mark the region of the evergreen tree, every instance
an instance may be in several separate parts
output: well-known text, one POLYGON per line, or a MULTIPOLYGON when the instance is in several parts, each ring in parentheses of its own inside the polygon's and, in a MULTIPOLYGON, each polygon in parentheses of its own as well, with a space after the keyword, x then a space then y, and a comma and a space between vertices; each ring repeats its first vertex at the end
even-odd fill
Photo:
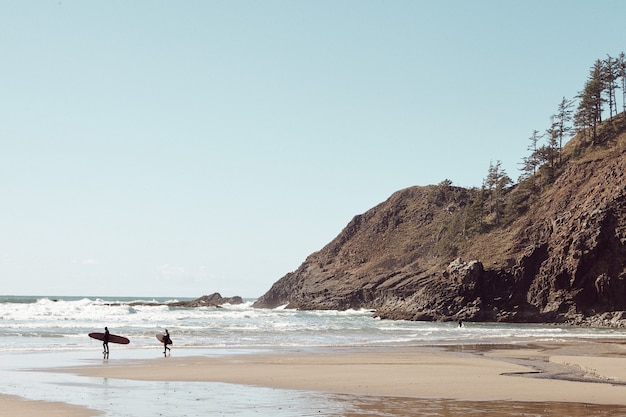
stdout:
POLYGON ((539 135, 539 131, 534 130, 530 138, 530 144, 527 149, 530 151, 530 156, 523 158, 522 167, 521 169, 522 173, 520 176, 520 181, 528 179, 532 182, 531 188, 535 189, 535 176, 538 168, 542 162, 540 155, 538 151, 538 143, 544 135, 539 135))
POLYGON ((590 132, 593 139, 595 139, 595 123, 596 123, 591 96, 585 93, 586 89, 578 95, 579 101, 577 110, 574 116, 574 124, 576 132, 583 134, 584 137, 589 137, 590 132))
POLYGON ((437 205, 442 206, 446 204, 452 196, 452 181, 448 179, 444 179, 431 191, 430 195, 430 199, 432 203, 437 205))
POLYGON ((615 115, 617 115, 617 110, 616 91, 618 87, 617 83, 618 75, 618 60, 611 57, 612 56, 607 55, 607 59, 603 61, 602 70, 603 89, 606 91, 608 106, 609 104, 609 118, 613 118, 613 111, 615 108, 615 115))
POLYGON ((626 112, 626 57, 623 51, 616 59, 617 71, 618 75, 621 80, 622 98, 622 106, 623 112, 626 112))
POLYGON ((474 188, 471 189, 470 194, 471 198, 465 210, 465 222, 463 230, 463 236, 468 237, 474 234, 482 233, 485 229, 485 207, 487 199, 486 195, 487 193, 483 183, 483 185, 480 189, 474 188))
POLYGON ((495 164, 491 163, 488 172, 484 185, 489 195, 491 203, 491 214, 494 214, 494 222, 496 226, 500 225, 504 209, 504 193, 506 189, 512 182, 510 178, 506 173, 504 169, 501 168, 501 162, 498 160, 495 164))
POLYGON ((590 81, 589 85, 590 89, 589 92, 591 96, 592 102, 593 113, 595 117, 596 127, 598 123, 602 122, 602 115, 604 108, 604 104, 606 101, 603 97, 603 92, 605 87, 604 74, 604 65, 601 60, 597 60, 591 70, 589 81, 590 81))
POLYGON ((574 117, 575 124, 578 131, 590 129, 592 134, 593 141, 597 140, 597 126, 602 120, 602 114, 604 99, 602 95, 604 88, 602 61, 597 60, 592 69, 589 77, 582 92, 579 93, 578 97, 580 101, 577 111, 574 117))
POLYGON ((573 101, 563 97, 561 102, 559 105, 557 114, 554 115, 552 120, 553 124, 554 134, 558 143, 558 165, 562 165, 562 150, 564 137, 569 136, 572 130, 570 123, 572 119, 572 112, 573 101))
POLYGON ((550 117, 551 123, 550 128, 546 129, 547 146, 544 154, 547 159, 546 160, 551 168, 556 168, 558 162, 559 144, 559 132, 558 123, 555 119, 554 115, 550 117))

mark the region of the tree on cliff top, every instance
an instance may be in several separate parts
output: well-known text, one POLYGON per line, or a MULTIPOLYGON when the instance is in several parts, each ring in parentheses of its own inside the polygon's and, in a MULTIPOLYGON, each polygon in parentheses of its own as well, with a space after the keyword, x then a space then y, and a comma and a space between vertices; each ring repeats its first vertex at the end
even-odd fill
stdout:
POLYGON ((603 99, 601 94, 602 90, 601 67, 599 67, 599 61, 597 61, 582 91, 578 94, 579 102, 577 111, 574 117, 575 124, 577 131, 586 135, 586 132, 591 131, 591 137, 594 142, 597 137, 597 125, 601 120, 601 116, 603 99))
POLYGON ((622 51, 616 60, 617 71, 618 75, 621 80, 622 98, 622 108, 623 112, 626 112, 626 55, 622 51))
POLYGON ((562 153, 563 141, 566 136, 569 136, 572 131, 570 124, 572 117, 573 109, 572 111, 573 100, 569 100, 563 97, 559 105, 557 113, 552 116, 552 128, 558 143, 558 165, 562 165, 562 153))
POLYGON ((501 161, 497 161, 496 163, 490 163, 488 174, 484 182, 484 187, 488 193, 490 205, 490 214, 493 215, 495 226, 499 226, 504 212, 504 196, 506 188, 513 182, 501 166, 501 161))

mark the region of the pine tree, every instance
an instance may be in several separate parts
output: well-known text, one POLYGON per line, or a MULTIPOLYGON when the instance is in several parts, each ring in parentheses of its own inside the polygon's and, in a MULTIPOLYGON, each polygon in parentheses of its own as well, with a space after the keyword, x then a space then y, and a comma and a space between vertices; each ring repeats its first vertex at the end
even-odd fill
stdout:
POLYGON ((584 137, 589 137, 590 132, 593 140, 595 137, 595 123, 596 123, 591 96, 585 93, 586 89, 578 95, 579 101, 578 107, 574 117, 574 124, 576 132, 583 134, 584 137))
POLYGON ((558 124, 554 115, 550 117, 551 123, 550 128, 546 129, 547 145, 546 153, 547 161, 552 168, 556 168, 558 164, 559 144, 559 131, 558 124))
POLYGON ((622 98, 622 106, 623 112, 626 112, 626 55, 622 51, 616 60, 617 64, 617 71, 618 75, 621 80, 622 98))
POLYGON ((602 115, 604 108, 604 104, 606 101, 603 97, 603 92, 605 87, 604 76, 604 65, 601 60, 596 60, 596 61, 591 71, 589 81, 590 91, 594 113, 596 128, 598 123, 602 122, 602 115))
POLYGON ((531 183, 531 188, 534 189, 535 187, 535 178, 538 167, 540 166, 542 162, 540 158, 540 154, 538 152, 538 147, 537 145, 543 136, 538 133, 540 131, 534 130, 530 138, 530 144, 527 149, 530 151, 530 155, 524 158, 523 159, 520 178, 520 181, 530 179, 531 183))
POLYGON ((558 142, 558 165, 562 165, 562 154, 563 140, 565 136, 569 136, 572 130, 570 123, 572 119, 572 112, 573 101, 563 97, 561 102, 559 105, 557 114, 554 115, 552 120, 553 122, 554 133, 558 142))
POLYGON ((500 223, 503 214, 504 202, 504 192, 508 186, 513 182, 501 166, 501 161, 497 161, 495 164, 491 163, 488 172, 484 185, 489 195, 491 202, 491 213, 494 214, 494 222, 497 227, 500 223))
POLYGON ((579 100, 579 105, 574 118, 575 125, 578 131, 591 130, 593 142, 597 139, 597 126, 602 120, 602 113, 604 100, 602 93, 604 89, 602 61, 597 60, 592 69, 589 77, 582 92, 578 95, 579 100))
POLYGON ((615 115, 617 115, 617 104, 615 91, 616 91, 618 87, 616 82, 618 77, 618 61, 607 54, 607 58, 604 62, 603 60, 602 71, 603 88, 606 92, 608 105, 609 105, 609 119, 613 118, 613 111, 615 108, 615 115))
POLYGON ((466 237, 484 232, 485 224, 484 220, 485 214, 486 195, 487 193, 484 186, 479 189, 473 188, 470 194, 472 196, 470 201, 465 210, 465 226, 463 232, 463 236, 466 237))

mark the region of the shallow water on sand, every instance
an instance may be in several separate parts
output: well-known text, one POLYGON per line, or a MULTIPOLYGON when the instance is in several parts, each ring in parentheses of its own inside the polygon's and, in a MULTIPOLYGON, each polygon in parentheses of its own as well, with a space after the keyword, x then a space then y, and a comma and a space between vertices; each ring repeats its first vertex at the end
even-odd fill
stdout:
MULTIPOLYGON (((350 404, 322 393, 282 390, 222 383, 204 382, 135 381, 95 377, 82 377, 71 374, 46 371, 44 368, 82 365, 107 364, 103 360, 90 358, 88 354, 81 354, 72 358, 63 353, 0 355, 0 376, 5 382, 2 389, 3 393, 30 399, 69 403, 105 411, 105 416, 128 417, 139 417, 159 415, 204 417, 209 415, 254 416, 270 415, 279 417, 333 415, 345 415, 345 407, 350 404)), ((117 359, 109 359, 108 363, 139 359, 151 359, 135 352, 131 355, 119 352, 117 359)))
MULTIPOLYGON (((626 407, 572 403, 490 402, 386 397, 374 397, 255 387, 232 384, 207 382, 139 381, 122 380, 98 377, 81 377, 66 373, 49 372, 44 368, 83 365, 108 364, 99 358, 95 359, 93 353, 55 353, 48 353, 0 355, 0 375, 5 383, 2 391, 7 394, 17 395, 29 399, 65 402, 104 411, 107 417, 143 417, 163 415, 186 417, 225 416, 261 416, 284 417, 309 416, 383 416, 387 417, 412 416, 426 417, 439 416, 474 416, 553 417, 562 416, 581 417, 594 416, 605 417, 626 416, 626 407)), ((148 355, 143 351, 118 352, 108 363, 127 361, 131 367, 133 360, 154 358, 153 354, 148 355)), ((196 356, 202 352, 188 352, 196 356)), ((218 356, 224 352, 214 352, 218 356)))

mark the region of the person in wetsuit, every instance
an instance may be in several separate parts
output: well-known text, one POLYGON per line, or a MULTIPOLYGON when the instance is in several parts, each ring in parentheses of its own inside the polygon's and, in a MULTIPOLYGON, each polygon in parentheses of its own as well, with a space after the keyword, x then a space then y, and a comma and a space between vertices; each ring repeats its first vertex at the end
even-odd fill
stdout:
POLYGON ((165 335, 163 336, 164 352, 164 356, 167 356, 167 351, 168 351, 172 350, 168 347, 168 344, 171 344, 171 341, 169 333, 167 329, 165 329, 165 335))
POLYGON ((109 348, 108 345, 110 333, 109 332, 108 327, 105 327, 105 330, 103 340, 103 349, 104 349, 103 353, 106 359, 107 356, 108 357, 109 352, 109 348))

